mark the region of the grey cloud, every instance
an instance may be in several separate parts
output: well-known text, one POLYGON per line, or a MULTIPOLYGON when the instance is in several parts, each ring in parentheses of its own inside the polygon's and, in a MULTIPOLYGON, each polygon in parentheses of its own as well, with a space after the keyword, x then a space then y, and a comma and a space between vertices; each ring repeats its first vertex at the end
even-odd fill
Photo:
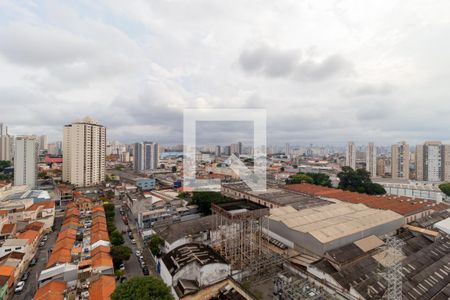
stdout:
POLYGON ((384 96, 392 94, 395 90, 395 87, 391 84, 385 82, 381 83, 370 83, 356 84, 352 87, 348 87, 341 89, 341 94, 346 97, 352 97, 371 96, 375 95, 384 96))
POLYGON ((0 52, 11 61, 18 64, 34 66, 34 67, 47 66, 55 64, 77 62, 83 57, 95 55, 94 43, 84 38, 62 30, 49 27, 44 28, 25 24, 16 24, 2 28, 0 32, 0 52))
POLYGON ((279 78, 284 77, 302 81, 320 81, 334 76, 338 74, 348 74, 352 68, 352 64, 340 55, 333 55, 325 57, 321 59, 315 59, 307 57, 302 57, 301 50, 287 50, 271 47, 267 45, 263 45, 252 49, 247 49, 242 52, 239 58, 239 63, 241 67, 246 73, 253 74, 263 75, 270 78, 279 78))

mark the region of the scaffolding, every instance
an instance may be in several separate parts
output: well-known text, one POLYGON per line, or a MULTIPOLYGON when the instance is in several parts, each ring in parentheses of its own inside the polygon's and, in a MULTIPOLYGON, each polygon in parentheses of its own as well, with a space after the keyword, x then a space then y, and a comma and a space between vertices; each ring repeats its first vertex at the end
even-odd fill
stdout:
POLYGON ((379 274, 387 281, 388 286, 383 298, 390 300, 402 300, 402 281, 403 277, 402 270, 402 265, 401 261, 404 256, 402 249, 404 242, 396 237, 388 237, 385 242, 384 251, 384 255, 382 259, 382 264, 385 268, 383 273, 379 274))
POLYGON ((265 217, 269 215, 269 209, 264 206, 245 200, 240 200, 231 202, 212 205, 212 211, 215 218, 215 229, 212 234, 211 239, 213 248, 220 253, 231 266, 234 274, 239 274, 236 279, 240 280, 251 277, 267 277, 274 273, 279 271, 282 266, 284 258, 282 254, 278 254, 271 251, 265 246, 268 242, 265 234, 269 228, 269 220, 265 217))
POLYGON ((333 296, 328 294, 321 288, 316 286, 310 282, 306 279, 293 276, 289 274, 285 274, 279 273, 274 277, 273 284, 273 291, 274 299, 279 300, 291 300, 306 299, 315 300, 336 299, 333 296))

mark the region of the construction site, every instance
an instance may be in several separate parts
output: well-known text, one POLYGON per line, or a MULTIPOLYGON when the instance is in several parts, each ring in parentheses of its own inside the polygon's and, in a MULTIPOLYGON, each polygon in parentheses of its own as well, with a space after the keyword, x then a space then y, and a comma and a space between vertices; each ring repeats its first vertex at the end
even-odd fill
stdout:
POLYGON ((289 259, 289 251, 285 245, 267 235, 269 209, 262 205, 246 200, 239 200, 230 202, 211 205, 215 223, 212 238, 212 246, 231 266, 233 278, 240 282, 261 299, 304 299, 330 299, 330 295, 326 294, 325 291, 307 280, 288 271, 285 267, 289 259))

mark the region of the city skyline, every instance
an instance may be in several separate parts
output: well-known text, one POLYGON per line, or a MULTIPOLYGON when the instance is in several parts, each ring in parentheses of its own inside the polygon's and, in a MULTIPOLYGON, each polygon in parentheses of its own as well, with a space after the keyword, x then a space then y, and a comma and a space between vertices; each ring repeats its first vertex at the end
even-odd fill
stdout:
MULTIPOLYGON (((21 5, 5 0, 0 6, 0 65, 4 73, 0 87, 1 120, 9 125, 15 135, 47 133, 50 141, 62 139, 61 128, 68 121, 74 121, 81 115, 89 115, 105 124, 112 139, 130 143, 141 140, 158 140, 162 144, 177 144, 182 142, 182 109, 201 107, 266 108, 268 112, 268 144, 325 143, 344 145, 349 139, 361 143, 391 144, 399 140, 407 140, 412 145, 428 140, 450 141, 446 129, 450 124, 445 118, 448 87, 444 80, 448 72, 441 60, 448 52, 450 45, 434 36, 445 36, 449 30, 445 13, 450 4, 442 1, 426 7, 411 2, 406 5, 387 2, 383 5, 373 2, 360 7, 356 1, 291 3, 287 1, 259 4, 249 2, 236 4, 201 1, 191 5, 178 2, 138 2, 133 5, 117 3, 49 3, 21 5)), ((210 133, 212 139, 218 133, 210 133)))

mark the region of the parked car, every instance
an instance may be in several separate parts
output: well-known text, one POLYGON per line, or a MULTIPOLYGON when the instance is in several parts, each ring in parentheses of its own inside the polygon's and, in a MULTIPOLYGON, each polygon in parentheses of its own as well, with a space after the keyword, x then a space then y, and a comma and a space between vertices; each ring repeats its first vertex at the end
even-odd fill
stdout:
POLYGON ((140 257, 142 253, 140 250, 136 250, 135 252, 136 256, 140 257))
POLYGON ((134 244, 132 245, 136 244, 136 243, 135 239, 131 239, 131 244, 134 244))
POLYGON ((149 271, 147 267, 145 265, 142 269, 144 275, 147 276, 149 275, 149 271))
POLYGON ((120 270, 123 270, 124 272, 125 268, 124 264, 121 264, 120 266, 120 270))
POLYGON ((48 236, 46 234, 43 238, 43 241, 47 241, 48 240, 48 236))
POLYGON ((15 293, 19 293, 23 291, 25 283, 24 281, 19 281, 14 291, 15 293))
POLYGON ((34 257, 31 261, 30 263, 30 267, 31 266, 37 265, 36 264, 38 260, 38 259, 34 257))
POLYGON ((29 270, 28 272, 26 272, 22 275, 21 280, 22 281, 24 282, 27 281, 28 277, 29 279, 30 274, 29 270))

